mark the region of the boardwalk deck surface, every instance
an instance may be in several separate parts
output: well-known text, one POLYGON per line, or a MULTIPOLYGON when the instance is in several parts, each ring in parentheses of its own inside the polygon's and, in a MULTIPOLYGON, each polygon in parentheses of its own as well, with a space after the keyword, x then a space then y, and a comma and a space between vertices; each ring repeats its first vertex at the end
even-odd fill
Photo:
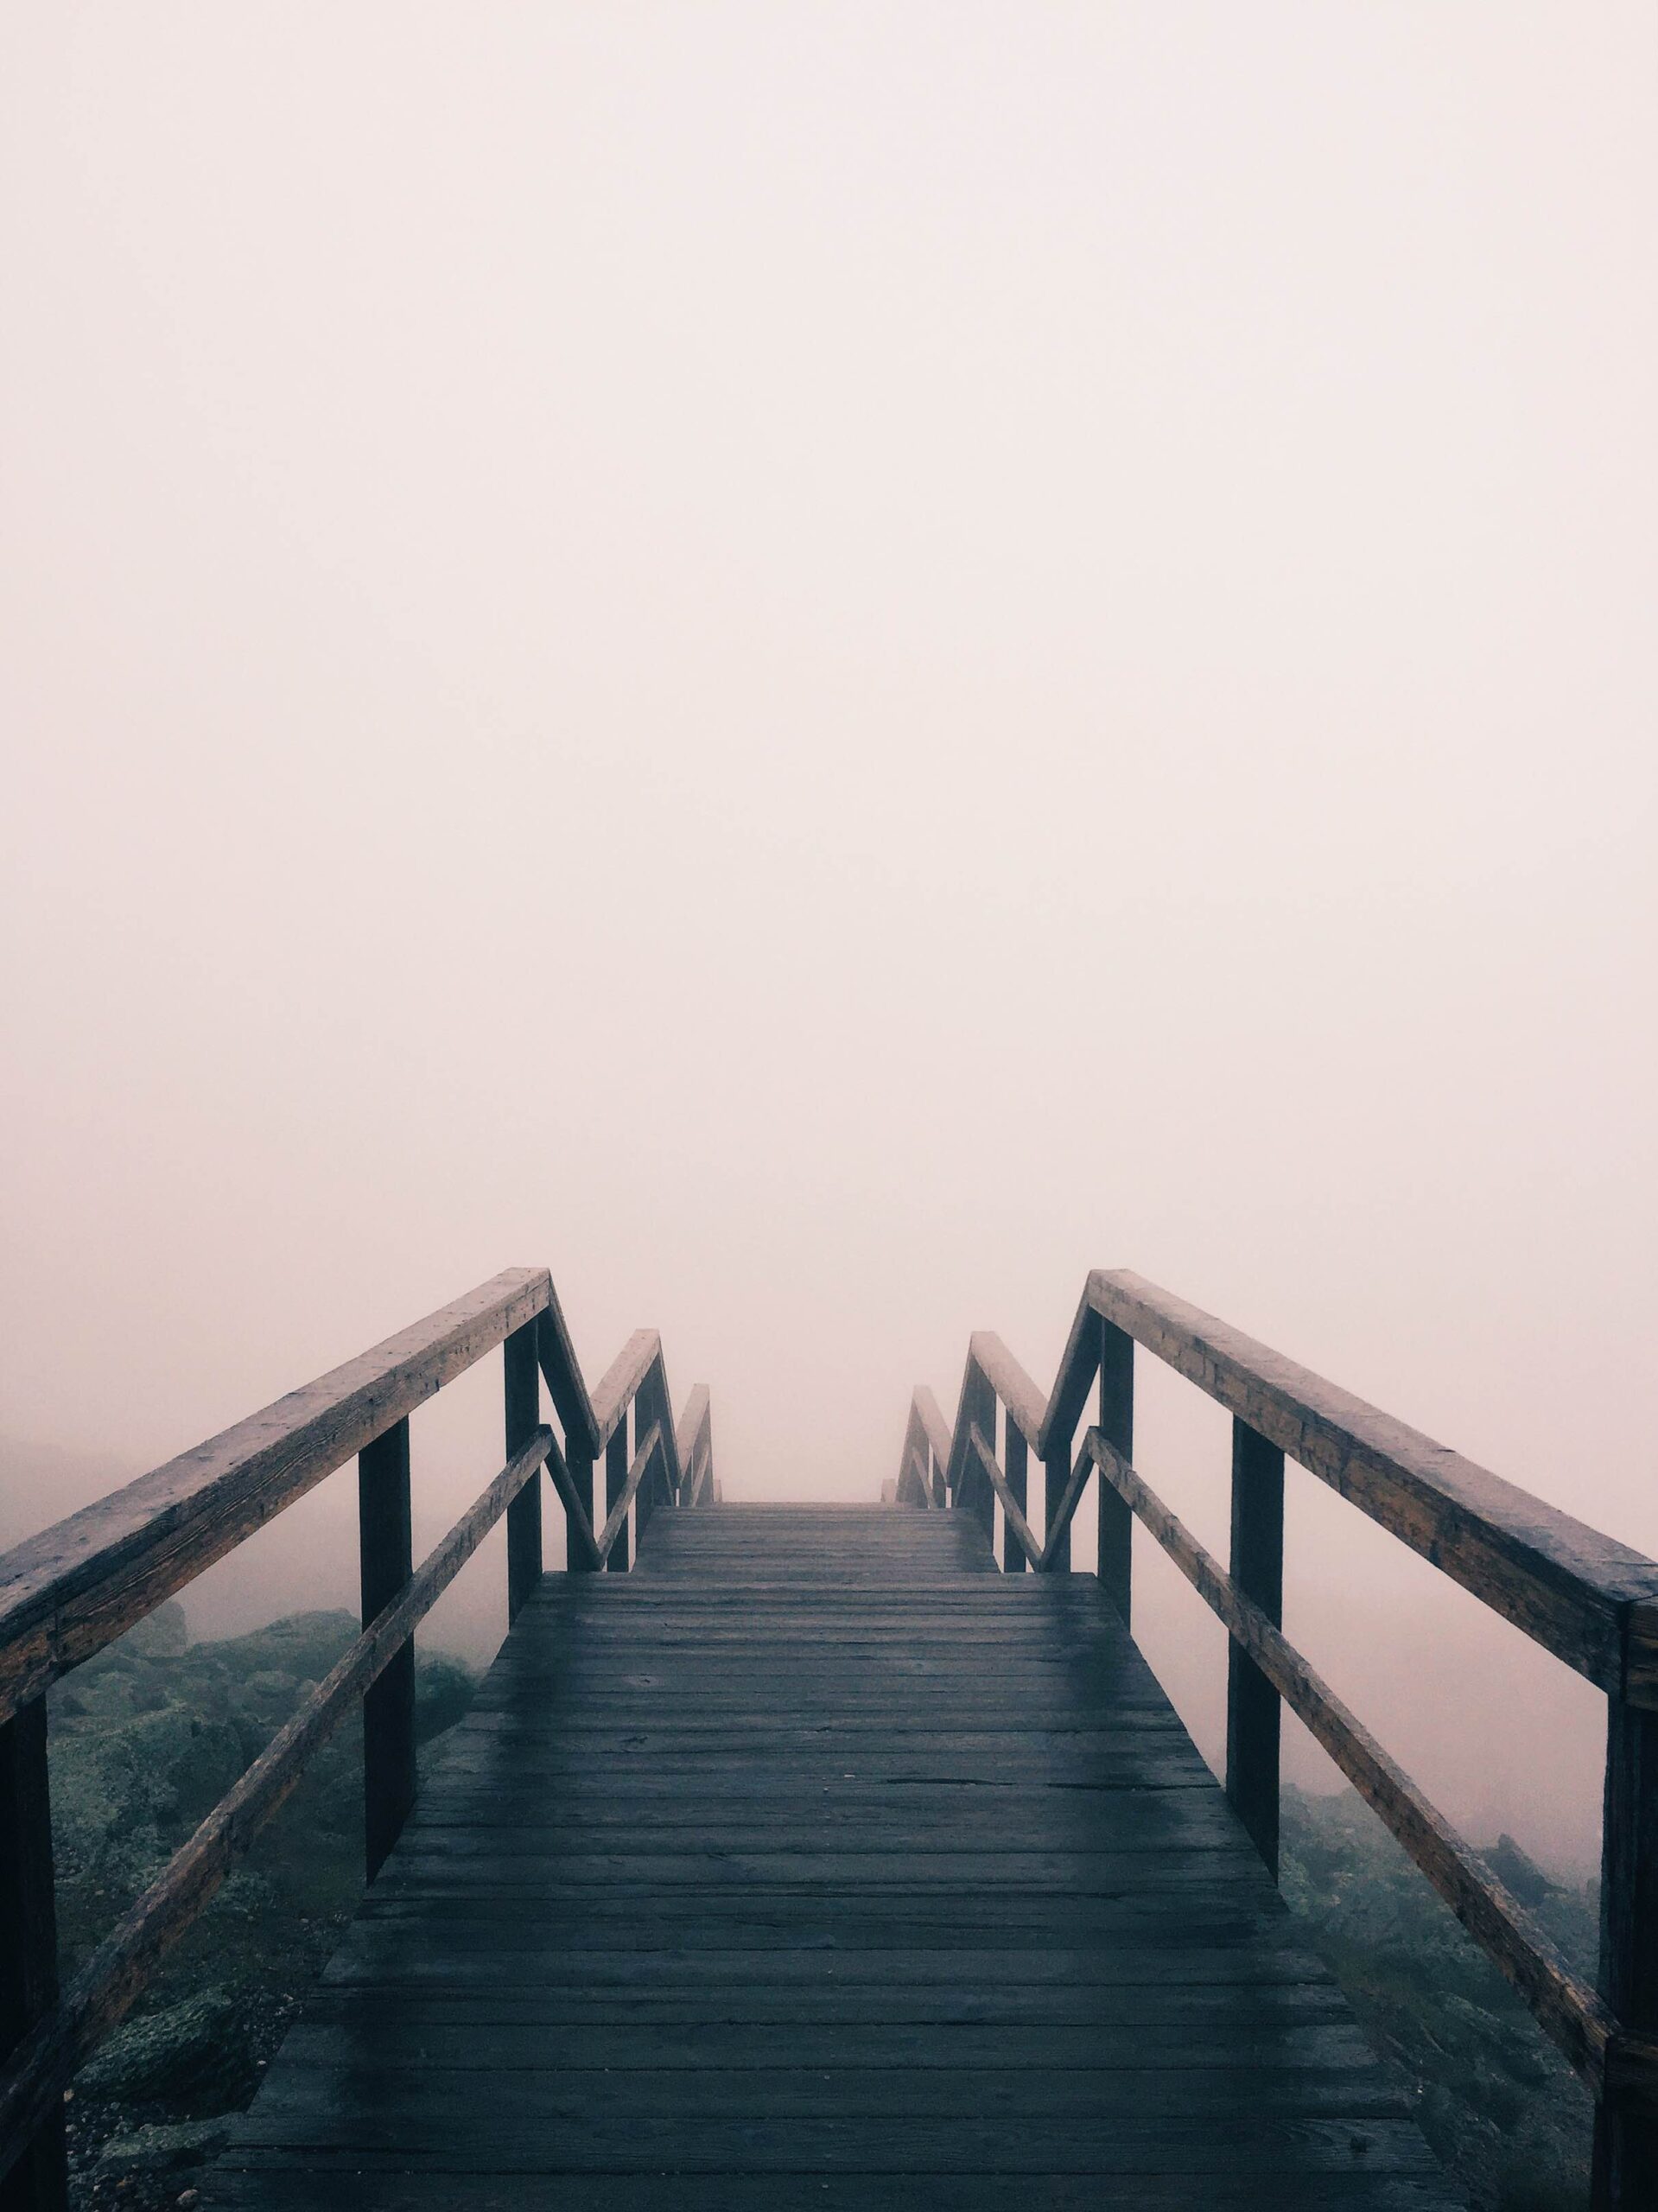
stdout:
POLYGON ((656 1516, 632 1575, 551 1577, 525 1610, 206 2193, 234 2212, 670 2212, 1113 2211, 1128 2206, 1426 2212, 1456 2202, 1328 1974, 1295 1940, 1285 1909, 1188 1737, 1092 1577, 998 1576, 975 1526, 956 1513, 733 1507, 656 1516))

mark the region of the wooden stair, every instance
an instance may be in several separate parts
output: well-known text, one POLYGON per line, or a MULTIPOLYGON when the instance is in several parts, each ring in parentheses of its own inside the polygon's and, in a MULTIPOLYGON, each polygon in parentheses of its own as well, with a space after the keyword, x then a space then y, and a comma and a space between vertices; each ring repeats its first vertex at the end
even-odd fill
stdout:
POLYGON ((880 1509, 725 1505, 653 1516, 633 1573, 549 1576, 529 1600, 331 1965, 203 2193, 238 2212, 1113 2212, 1131 2206, 1425 2212, 1456 2201, 1330 1976, 1306 1950, 1247 1836, 1093 1576, 999 1574, 974 1516, 880 1509))

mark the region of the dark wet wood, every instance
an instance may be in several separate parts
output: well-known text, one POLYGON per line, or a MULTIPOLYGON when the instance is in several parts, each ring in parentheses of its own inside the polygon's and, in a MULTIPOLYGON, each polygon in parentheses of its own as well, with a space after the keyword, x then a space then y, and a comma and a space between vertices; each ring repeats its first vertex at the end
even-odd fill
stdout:
MULTIPOLYGON (((10 2058, 37 2024, 50 2017, 59 1993, 53 1847, 48 1787, 46 1701, 42 1696, 0 1725, 0 2062, 10 2058)), ((0 2183, 0 2212, 62 2212, 68 2198, 64 2113, 60 2101, 0 2183)))
POLYGON ((105 2033, 124 2018, 148 1985, 160 1961, 198 1917, 264 1826, 290 1795, 308 1762, 407 1643, 417 1624, 526 1484, 537 1479, 552 1437, 539 1428, 429 1557, 396 1601, 378 1615, 82 1965, 53 2009, 22 2036, 0 2079, 0 2158, 9 2171, 18 2153, 60 2109, 61 2093, 105 2033))
POLYGON ((1615 2212, 1658 2203, 1658 1714, 1610 1699, 1602 1866, 1600 1993, 1619 2026, 1620 2059, 1608 2069, 1607 2093, 1598 2113, 1593 2182, 1594 2212, 1615 2212))
MULTIPOLYGON (((1280 1705, 1277 1691, 1238 1639, 1228 1638, 1226 1792, 1275 1880, 1279 1872, 1280 1705)), ((1284 1522, 1284 1455, 1242 1421, 1233 1421, 1229 1575, 1234 1584, 1277 1628, 1282 1625, 1284 1522)), ((1128 1447, 1117 1443, 1125 1458, 1131 1456, 1128 1447)))
POLYGON ((1658 1606, 1658 1565, 1128 1270, 1090 1274, 1084 1301, 1525 1632, 1607 1691, 1658 1702, 1658 1683, 1643 1666, 1626 1681, 1626 1639, 1643 1607, 1658 1606))
POLYGON ((1214 1559, 1096 1430, 1087 1440, 1103 1479, 1116 1490, 1286 1702, 1383 1821, 1489 1956, 1527 2001, 1537 2019, 1592 2089, 1599 2090, 1614 2024, 1606 2005, 1574 1974, 1549 1936, 1257 1605, 1239 1590, 1214 1559))
POLYGON ((517 1330, 544 1311, 552 1291, 547 1270, 514 1268, 353 1360, 14 1548, 0 1560, 0 1720, 139 1620, 517 1330))
POLYGON ((1255 1852, 1092 1577, 998 1575, 974 1514, 726 1507, 656 1512, 633 1575, 551 1577, 527 1605, 346 1939, 206 2190, 207 2202, 245 2212, 574 2208, 574 2212, 1070 2212, 1134 2205, 1427 2212, 1453 2202, 1329 1976, 1301 1948, 1255 1852))
MULTIPOLYGON (((416 1793, 415 1647, 412 1636, 399 1648, 363 1697, 365 1878, 372 1883, 403 1827, 416 1793)), ((410 1428, 404 1419, 359 1455, 361 1620, 365 1629, 406 1591, 413 1572, 410 1428)))

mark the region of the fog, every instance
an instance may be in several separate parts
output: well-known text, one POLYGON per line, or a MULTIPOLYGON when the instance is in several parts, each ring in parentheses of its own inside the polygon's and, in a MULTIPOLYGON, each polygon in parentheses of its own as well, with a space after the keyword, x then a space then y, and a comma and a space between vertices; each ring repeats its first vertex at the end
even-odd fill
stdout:
MULTIPOLYGON (((895 1467, 910 1388, 927 1380, 952 1412, 969 1330, 996 1327, 1046 1389, 1089 1267, 1129 1265, 1622 1538, 1655 1551, 1654 804, 1658 17, 1640 6, 893 3, 58 5, 0 18, 0 705, 3 737, 3 1533, 16 1537, 335 1363, 508 1264, 550 1265, 590 1378, 636 1325, 661 1327, 675 1390, 707 1381, 726 1496, 872 1499, 895 1467)), ((1454 1815, 1574 1866, 1595 1850, 1603 1701, 1304 1476, 1291 1478, 1288 1627, 1454 1815)), ((354 1503, 346 1471, 189 1593, 199 1630, 354 1596, 354 1503)), ((1213 1546, 1225 1546, 1226 1422, 1141 1355, 1140 1467, 1213 1546)), ((499 1362, 415 1421, 418 1540, 432 1541, 499 1465, 499 1362)), ((1147 1649, 1213 1755, 1224 1642, 1197 1599, 1138 1554, 1147 1649)), ((492 1553, 464 1576, 435 1632, 486 1649, 503 1579, 492 1553)))

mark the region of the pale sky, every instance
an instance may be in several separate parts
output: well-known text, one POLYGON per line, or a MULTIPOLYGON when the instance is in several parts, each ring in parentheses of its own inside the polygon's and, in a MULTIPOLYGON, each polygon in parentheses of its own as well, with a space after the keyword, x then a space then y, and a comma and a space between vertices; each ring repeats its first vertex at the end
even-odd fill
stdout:
MULTIPOLYGON (((0 703, 4 725, 3 1320, 13 1532, 84 1501, 86 1473, 42 1479, 41 1445, 136 1471, 513 1263, 549 1264, 591 1376, 637 1325, 661 1326, 676 1389, 706 1379, 729 1494, 874 1497, 919 1379, 953 1409, 969 1330, 999 1327, 1045 1389, 1089 1265, 1131 1265, 1622 1537, 1658 1552, 1653 996, 1658 327, 1658 16, 1647 5, 835 2, 73 6, 30 0, 0 16, 0 703)), ((1593 1831, 1600 1704, 1304 1479, 1291 1497, 1291 1624, 1391 1746, 1461 1815, 1576 1853, 1593 1831)), ((1148 1376, 1138 1463, 1210 1542, 1224 1547, 1224 1421, 1148 1376)), ((349 1597, 348 1476, 202 1595, 349 1597)), ((499 1464, 495 1370, 429 1425, 421 1526, 433 1540, 499 1464)), ((1147 1564, 1147 1647, 1211 1735, 1220 1633, 1147 1564)))

